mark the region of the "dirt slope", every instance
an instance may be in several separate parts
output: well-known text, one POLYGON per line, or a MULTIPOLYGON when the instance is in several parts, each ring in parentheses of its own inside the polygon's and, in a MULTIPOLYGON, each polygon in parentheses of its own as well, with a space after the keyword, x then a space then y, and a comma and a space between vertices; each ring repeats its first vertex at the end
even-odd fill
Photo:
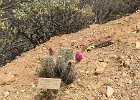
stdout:
POLYGON ((136 25, 140 29, 140 11, 137 12, 129 16, 113 21, 107 23, 102 25, 92 25, 88 28, 84 30, 78 31, 80 32, 65 35, 52 37, 49 41, 39 46, 34 49, 22 54, 22 55, 15 60, 1 68, 0 69, 0 100, 33 100, 35 95, 40 91, 36 88, 36 84, 38 79, 37 71, 35 71, 41 67, 39 59, 45 57, 47 54, 47 48, 52 47, 56 52, 59 47, 61 43, 65 47, 70 47, 71 42, 75 43, 74 51, 83 51, 84 58, 81 62, 76 65, 77 73, 77 78, 73 84, 61 89, 57 95, 56 100, 140 100, 140 50, 136 50, 135 43, 140 40, 140 32, 136 33, 132 32, 136 29, 136 25), (87 47, 96 42, 96 41, 108 39, 109 37, 114 43, 113 45, 103 48, 98 49, 94 49, 89 52, 84 51, 86 47, 87 47), (107 63, 107 66, 103 74, 95 75, 95 70, 98 65, 99 61, 107 63), (118 61, 120 56, 125 60, 130 60, 130 66, 126 67, 122 66, 118 61), (107 87, 108 86, 112 87, 114 91, 113 95, 109 99, 106 95, 107 87), (13 79, 13 82, 11 82, 7 85, 2 85, 3 81, 7 80, 12 76, 10 75, 14 75, 13 79))

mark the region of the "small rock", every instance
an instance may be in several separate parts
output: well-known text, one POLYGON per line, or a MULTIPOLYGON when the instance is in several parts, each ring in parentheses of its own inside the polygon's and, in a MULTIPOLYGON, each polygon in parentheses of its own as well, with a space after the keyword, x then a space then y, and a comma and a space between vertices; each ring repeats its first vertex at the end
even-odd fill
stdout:
POLYGON ((43 50, 47 50, 48 49, 44 47, 43 50))
POLYGON ((73 88, 74 88, 74 84, 71 84, 70 87, 73 88))
POLYGON ((128 84, 132 84, 132 80, 130 80, 129 79, 128 84))
POLYGON ((89 84, 87 87, 90 91, 92 88, 89 84))
POLYGON ((137 31, 133 31, 134 34, 138 32, 137 31))
POLYGON ((86 71, 85 74, 89 74, 89 71, 86 71))
POLYGON ((70 94, 70 92, 71 91, 68 90, 64 91, 66 94, 70 94))
POLYGON ((37 86, 34 84, 33 83, 32 88, 35 88, 37 86))
POLYGON ((100 59, 97 61, 101 62, 104 62, 104 59, 100 59))
POLYGON ((10 93, 11 92, 7 91, 3 93, 4 97, 8 97, 10 94, 10 93))
POLYGON ((109 98, 113 95, 114 91, 112 87, 108 86, 107 87, 107 97, 109 97, 109 98))
POLYGON ((136 42, 136 48, 139 49, 140 49, 140 42, 136 42))
POLYGON ((93 48, 92 47, 88 47, 87 50, 87 52, 91 51, 93 48))
POLYGON ((78 77, 77 82, 79 83, 81 81, 78 77))
POLYGON ((132 93, 131 96, 133 97, 137 94, 134 93, 132 93))
POLYGON ((140 30, 136 25, 136 29, 134 29, 133 33, 139 33, 140 31, 140 30))
POLYGON ((36 84, 32 82, 30 85, 33 87, 31 88, 35 88, 36 86, 36 84))
POLYGON ((82 70, 79 72, 83 73, 86 72, 82 70))
POLYGON ((129 67, 130 65, 130 63, 131 61, 127 59, 127 60, 124 61, 123 66, 125 67, 129 67))
POLYGON ((21 92, 25 92, 25 90, 20 90, 21 92))
POLYGON ((104 72, 107 65, 108 64, 104 62, 100 62, 97 66, 95 72, 95 73, 100 74, 104 72))

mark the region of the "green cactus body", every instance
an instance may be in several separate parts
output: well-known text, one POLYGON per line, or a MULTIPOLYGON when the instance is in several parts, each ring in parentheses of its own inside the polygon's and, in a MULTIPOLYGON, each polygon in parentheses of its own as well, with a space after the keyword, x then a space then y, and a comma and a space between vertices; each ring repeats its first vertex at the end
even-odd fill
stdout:
POLYGON ((59 51, 58 55, 60 55, 64 57, 65 61, 73 60, 73 50, 69 48, 70 49, 60 48, 59 51))
POLYGON ((75 63, 73 61, 69 61, 67 64, 67 68, 65 72, 62 77, 62 81, 67 84, 71 84, 74 80, 76 76, 75 73, 76 75, 75 70, 75 63))
POLYGON ((66 64, 65 60, 63 56, 58 56, 56 60, 56 66, 55 71, 56 69, 55 73, 56 71, 57 76, 61 78, 61 76, 63 76, 64 71, 65 73, 66 68, 66 64))
POLYGON ((55 77, 55 63, 52 57, 47 57, 43 59, 42 64, 42 68, 40 72, 40 76, 43 77, 51 78, 55 77))

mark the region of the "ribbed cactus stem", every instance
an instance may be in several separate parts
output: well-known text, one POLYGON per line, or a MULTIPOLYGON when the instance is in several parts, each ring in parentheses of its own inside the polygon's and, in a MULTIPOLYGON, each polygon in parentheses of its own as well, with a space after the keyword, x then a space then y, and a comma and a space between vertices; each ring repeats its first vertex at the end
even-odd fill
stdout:
POLYGON ((74 81, 75 77, 75 73, 76 75, 75 70, 75 62, 73 61, 68 61, 67 64, 67 68, 62 78, 63 82, 67 84, 70 84, 74 81))
POLYGON ((65 61, 73 60, 74 59, 73 56, 73 50, 71 48, 65 49, 67 48, 60 48, 58 55, 60 55, 64 57, 65 61))
POLYGON ((52 57, 49 56, 49 57, 44 58, 42 62, 42 69, 40 73, 40 76, 43 77, 51 78, 55 76, 55 63, 52 57))
POLYGON ((61 78, 61 76, 63 76, 64 71, 65 73, 66 68, 66 64, 65 60, 63 56, 58 56, 56 60, 56 71, 54 71, 58 74, 56 75, 61 78))

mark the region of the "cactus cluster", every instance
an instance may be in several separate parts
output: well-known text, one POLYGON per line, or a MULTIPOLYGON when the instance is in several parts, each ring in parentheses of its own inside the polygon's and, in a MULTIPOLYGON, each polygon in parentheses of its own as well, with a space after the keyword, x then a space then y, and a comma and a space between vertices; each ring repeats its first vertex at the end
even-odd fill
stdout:
POLYGON ((73 60, 73 51, 72 49, 68 49, 60 48, 59 51, 58 55, 56 59, 56 63, 54 60, 52 56, 49 56, 45 58, 42 62, 42 68, 40 72, 40 77, 53 78, 58 77, 62 79, 62 80, 65 84, 69 84, 73 82, 75 78, 75 64, 73 60))

